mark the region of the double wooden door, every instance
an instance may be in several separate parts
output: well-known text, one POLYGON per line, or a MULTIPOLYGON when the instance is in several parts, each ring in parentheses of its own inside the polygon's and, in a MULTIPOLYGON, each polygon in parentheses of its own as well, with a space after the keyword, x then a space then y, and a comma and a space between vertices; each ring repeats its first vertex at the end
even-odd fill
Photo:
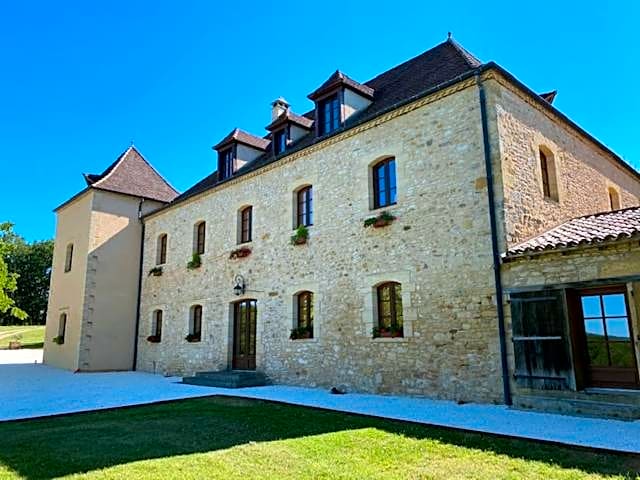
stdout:
POLYGON ((256 328, 257 306, 256 300, 249 299, 236 302, 234 306, 233 350, 232 363, 232 368, 238 370, 255 370, 256 366, 256 328))

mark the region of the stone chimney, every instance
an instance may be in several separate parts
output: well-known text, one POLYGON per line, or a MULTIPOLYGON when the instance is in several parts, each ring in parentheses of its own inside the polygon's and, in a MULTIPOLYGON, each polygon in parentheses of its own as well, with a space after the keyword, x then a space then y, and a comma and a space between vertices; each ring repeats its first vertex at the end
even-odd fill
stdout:
POLYGON ((279 117, 283 113, 289 110, 290 104, 282 97, 280 97, 271 103, 272 109, 271 120, 273 121, 279 117))

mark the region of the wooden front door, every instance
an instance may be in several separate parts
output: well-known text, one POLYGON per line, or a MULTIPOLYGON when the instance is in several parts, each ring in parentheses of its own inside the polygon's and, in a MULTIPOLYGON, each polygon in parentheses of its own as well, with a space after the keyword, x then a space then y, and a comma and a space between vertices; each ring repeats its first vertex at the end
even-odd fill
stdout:
POLYGON ((580 321, 578 325, 581 335, 582 353, 580 357, 583 363, 584 382, 585 386, 617 388, 640 388, 626 289, 624 286, 584 290, 578 292, 580 315, 580 321))
POLYGON ((257 313, 256 300, 244 300, 234 304, 234 327, 232 368, 239 370, 255 370, 256 366, 256 315, 257 313))

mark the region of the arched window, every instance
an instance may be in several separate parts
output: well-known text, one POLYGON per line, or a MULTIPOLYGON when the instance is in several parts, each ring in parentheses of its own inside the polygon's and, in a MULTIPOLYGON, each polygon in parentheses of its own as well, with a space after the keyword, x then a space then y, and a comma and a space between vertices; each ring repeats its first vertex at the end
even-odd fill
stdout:
POLYGON ((70 271, 72 267, 73 257, 73 251, 74 247, 73 243, 67 244, 66 251, 64 268, 64 272, 68 272, 70 271))
POLYGON ((188 340, 192 342, 197 342, 201 340, 202 324, 202 305, 193 305, 190 310, 189 333, 188 340))
POLYGON ((240 211, 239 220, 240 220, 239 237, 239 243, 244 243, 251 242, 252 238, 252 206, 247 206, 240 211))
POLYGON ((373 194, 374 198, 373 207, 374 209, 388 206, 396 204, 397 189, 396 184, 396 169, 394 156, 381 160, 372 167, 373 185, 373 194))
POLYGON ((302 291, 295 295, 296 305, 296 309, 295 327, 292 333, 292 339, 309 338, 313 338, 313 324, 314 316, 313 293, 309 291, 302 291))
POLYGON ((59 344, 63 344, 65 340, 66 328, 67 319, 67 315, 66 313, 62 313, 59 318, 58 332, 58 336, 57 343, 59 344))
POLYGON ((167 234, 161 234, 158 238, 157 246, 157 250, 156 265, 162 265, 166 263, 167 251, 167 234))
POLYGON ((195 239, 194 246, 194 253, 201 255, 205 252, 205 248, 206 222, 202 221, 195 225, 194 232, 195 239))
POLYGON ((543 197, 557 201, 558 199, 558 190, 556 178, 555 160, 551 151, 543 147, 540 147, 539 152, 541 176, 543 197))
POLYGON ((620 200, 620 196, 618 192, 615 188, 611 187, 608 190, 609 203, 611 211, 612 210, 617 210, 621 208, 620 200))
POLYGON ((378 336, 403 336, 403 318, 402 299, 401 284, 394 282, 388 282, 382 284, 377 287, 377 328, 378 336))
POLYGON ((156 310, 153 313, 152 336, 156 337, 158 343, 161 339, 162 333, 163 310, 156 310))
POLYGON ((313 195, 312 186, 309 185, 304 187, 297 191, 296 196, 296 227, 303 226, 309 226, 313 225, 313 195))

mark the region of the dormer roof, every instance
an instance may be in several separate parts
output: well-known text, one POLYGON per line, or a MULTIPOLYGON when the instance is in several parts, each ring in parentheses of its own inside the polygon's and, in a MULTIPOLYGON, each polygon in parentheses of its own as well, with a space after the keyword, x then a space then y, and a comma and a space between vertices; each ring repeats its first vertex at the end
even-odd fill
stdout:
POLYGON ((125 150, 102 174, 83 174, 88 187, 141 197, 164 202, 169 202, 178 196, 178 192, 158 173, 133 145, 125 150))
POLYGON ((291 123, 299 126, 307 130, 311 130, 313 124, 313 120, 303 116, 298 115, 294 113, 289 110, 287 110, 267 126, 266 125, 265 130, 272 131, 276 130, 281 127, 287 123, 291 123))
POLYGON ((338 70, 336 70, 320 87, 310 94, 309 93, 308 98, 314 101, 335 89, 341 86, 352 89, 357 93, 368 99, 373 99, 374 91, 372 87, 362 84, 352 79, 345 74, 338 70))
POLYGON ((269 140, 254 135, 236 128, 225 137, 219 143, 212 147, 215 150, 219 151, 229 146, 234 143, 240 143, 259 150, 266 151, 269 145, 269 140))

